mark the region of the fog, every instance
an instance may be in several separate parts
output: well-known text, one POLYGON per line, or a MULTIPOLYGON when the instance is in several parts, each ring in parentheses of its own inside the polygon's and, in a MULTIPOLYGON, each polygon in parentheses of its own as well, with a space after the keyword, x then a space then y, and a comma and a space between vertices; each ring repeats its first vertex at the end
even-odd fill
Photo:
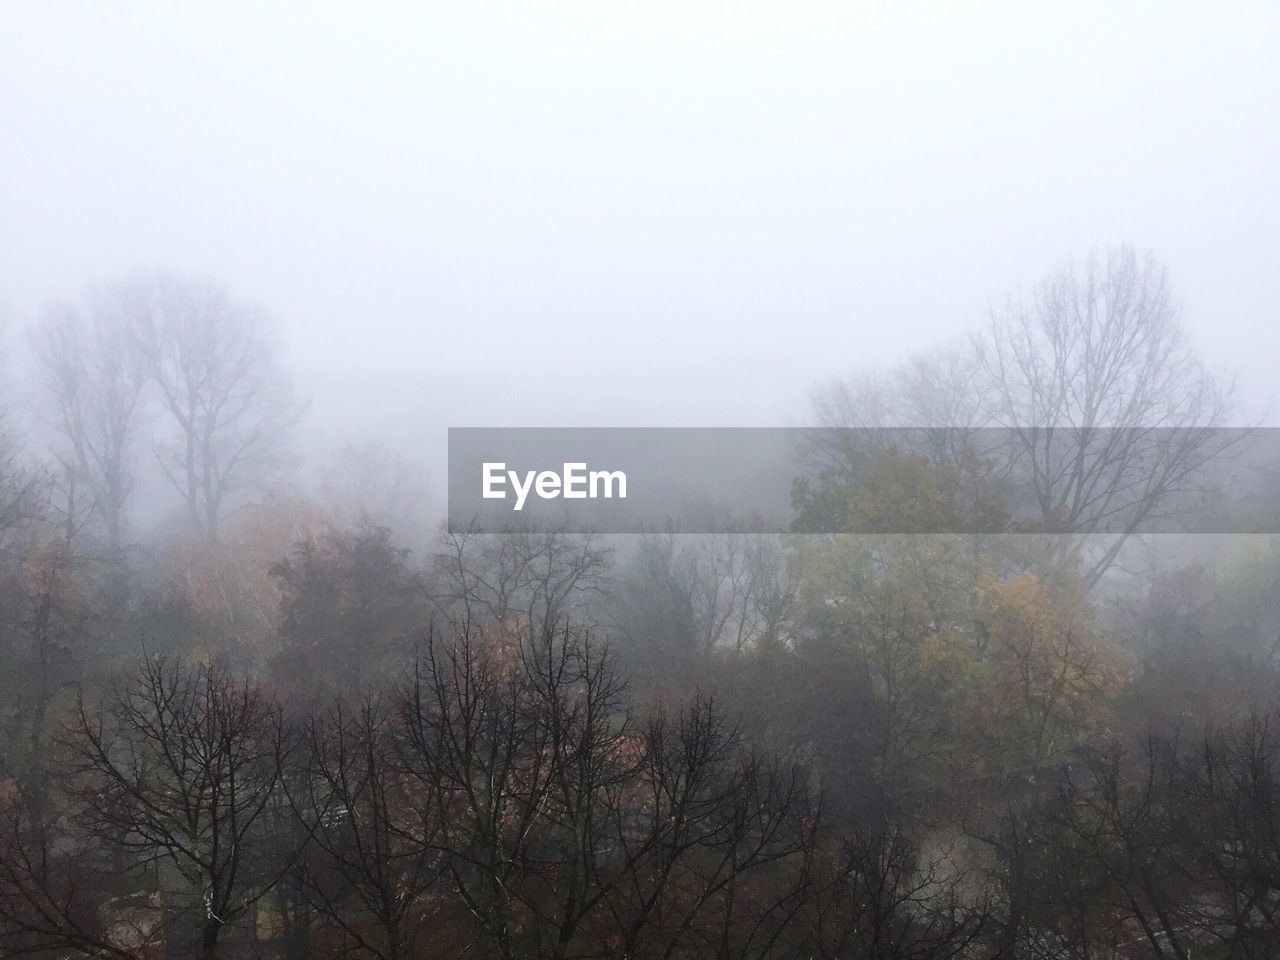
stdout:
POLYGON ((1270 960, 1280 956, 1280 344, 1280 8, 1273 4, 376 4, 13 3, 0 7, 0 957, 42 960, 1270 960))
POLYGON ((794 6, 655 4, 622 8, 586 4, 347 8, 238 5, 14 5, 0 27, 0 290, 20 328, 48 299, 74 293, 84 284, 159 266, 216 277, 275 314, 300 392, 311 400, 304 433, 318 444, 371 435, 441 465, 446 425, 785 425, 805 422, 812 384, 966 335, 1010 289, 1096 247, 1122 242, 1153 251, 1169 266, 1189 331, 1213 366, 1237 372, 1254 421, 1271 400, 1271 360, 1280 353, 1280 284, 1278 74, 1279 13, 1271 5, 1154 5, 794 6))

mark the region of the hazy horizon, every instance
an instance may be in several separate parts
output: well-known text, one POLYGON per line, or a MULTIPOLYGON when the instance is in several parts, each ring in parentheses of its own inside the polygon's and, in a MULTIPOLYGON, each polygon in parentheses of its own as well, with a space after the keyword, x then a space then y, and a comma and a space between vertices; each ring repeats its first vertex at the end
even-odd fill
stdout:
POLYGON ((292 12, 284 8, 13 5, 0 32, 0 124, 9 145, 0 158, 0 302, 7 302, 12 337, 51 299, 77 295, 85 284, 160 267, 215 277, 277 318, 285 361, 311 407, 302 436, 313 445, 372 436, 402 449, 422 444, 437 469, 447 425, 785 425, 805 422, 812 385, 963 337, 1013 285, 1032 282, 1066 259, 1123 241, 1167 263, 1189 333, 1213 368, 1238 372, 1244 408, 1253 420, 1272 398, 1270 361, 1280 350, 1272 304, 1280 301, 1277 94, 1280 11, 1262 4, 1215 11, 1189 6, 802 7, 773 12, 706 5, 607 9, 587 5, 292 12))

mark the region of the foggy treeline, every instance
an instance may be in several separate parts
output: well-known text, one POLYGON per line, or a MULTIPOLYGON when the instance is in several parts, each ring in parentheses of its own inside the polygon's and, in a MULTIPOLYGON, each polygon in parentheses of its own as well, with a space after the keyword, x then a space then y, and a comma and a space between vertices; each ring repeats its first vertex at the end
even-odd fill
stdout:
POLYGON ((103 284, 50 309, 31 326, 27 356, 40 385, 40 440, 5 424, 0 497, 0 957, 561 958, 828 958, 832 960, 1276 957, 1280 951, 1280 553, 1273 537, 1159 539, 1138 534, 1248 446, 1229 382, 1209 371, 1182 334, 1170 279, 1157 261, 1120 247, 1067 265, 993 308, 989 324, 958 345, 819 388, 794 487, 794 534, 765 537, 729 514, 716 534, 604 538, 527 529, 496 535, 423 531, 424 478, 404 456, 369 444, 347 447, 309 484, 292 434, 304 411, 276 351, 269 317, 214 282, 162 273, 103 284), (913 447, 885 442, 893 426, 923 427, 913 447), (976 441, 992 426, 1013 446, 995 456, 976 441), (1020 463, 1026 484, 1012 491, 999 464, 1020 463))

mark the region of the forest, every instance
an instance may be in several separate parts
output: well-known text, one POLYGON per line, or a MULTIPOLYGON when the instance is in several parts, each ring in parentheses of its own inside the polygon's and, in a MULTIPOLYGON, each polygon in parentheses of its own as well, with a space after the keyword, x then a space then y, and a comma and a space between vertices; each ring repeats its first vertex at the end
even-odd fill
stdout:
POLYGON ((295 440, 307 406, 293 391, 269 315, 214 281, 157 271, 101 284, 43 312, 15 356, 38 382, 39 429, 6 412, 0 456, 0 958, 501 958, 929 960, 1194 960, 1280 957, 1280 544, 1274 536, 1280 473, 1254 466, 1251 534, 1212 534, 1212 482, 1261 439, 1236 403, 1230 376, 1212 372, 1184 333, 1171 279, 1157 259, 1120 246, 1068 263, 1009 297, 965 340, 817 388, 804 445, 796 449, 792 533, 764 536, 727 511, 716 533, 596 536, 527 527, 482 536, 426 515, 427 477, 407 453, 360 441, 310 465, 295 440), (1156 518, 1189 533, 1144 533, 1156 518))

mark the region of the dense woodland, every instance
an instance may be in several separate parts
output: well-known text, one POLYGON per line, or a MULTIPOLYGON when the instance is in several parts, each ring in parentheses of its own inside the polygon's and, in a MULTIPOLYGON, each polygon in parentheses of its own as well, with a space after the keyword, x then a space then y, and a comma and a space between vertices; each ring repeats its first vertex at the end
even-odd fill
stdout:
POLYGON ((1159 264, 1122 248, 1067 267, 1011 297, 968 342, 817 391, 808 445, 796 451, 795 533, 763 537, 729 514, 718 534, 597 538, 526 529, 495 536, 422 531, 419 476, 403 457, 367 444, 347 448, 312 480, 290 438, 304 408, 292 394, 266 317, 214 283, 162 274, 103 285, 44 314, 29 331, 48 442, 20 434, 10 410, 0 465, 0 956, 148 958, 827 958, 833 960, 1280 957, 1280 548, 1271 536, 1144 538, 1137 532, 1243 446, 1228 384, 1205 369, 1181 334, 1170 284, 1159 264), (996 457, 966 440, 995 425, 1012 446, 996 457), (909 447, 870 427, 927 426, 909 447), (1029 464, 1014 490, 1000 464, 1029 464))

